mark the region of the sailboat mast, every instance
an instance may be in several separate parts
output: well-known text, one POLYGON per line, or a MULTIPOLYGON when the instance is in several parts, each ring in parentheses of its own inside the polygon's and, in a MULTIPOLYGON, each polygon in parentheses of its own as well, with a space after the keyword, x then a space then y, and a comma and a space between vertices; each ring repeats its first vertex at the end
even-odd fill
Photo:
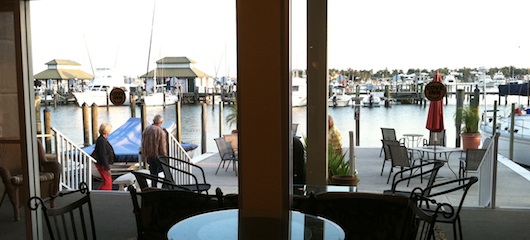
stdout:
POLYGON ((154 1, 153 9, 152 20, 151 31, 149 47, 148 53, 147 66, 146 74, 146 78, 147 80, 147 75, 149 71, 150 58, 152 46, 153 35, 154 29, 155 13, 156 5, 156 1, 154 1))

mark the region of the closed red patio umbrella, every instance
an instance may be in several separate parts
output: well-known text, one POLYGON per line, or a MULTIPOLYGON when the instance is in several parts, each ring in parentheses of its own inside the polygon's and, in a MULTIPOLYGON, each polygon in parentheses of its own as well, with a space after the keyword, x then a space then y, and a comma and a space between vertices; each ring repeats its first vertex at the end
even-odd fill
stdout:
MULTIPOLYGON (((438 71, 430 83, 426 85, 425 91, 425 95, 430 101, 428 116, 427 117, 426 128, 435 133, 435 141, 438 141, 436 134, 444 130, 443 105, 442 100, 446 93, 446 89, 442 82, 442 76, 438 71)), ((438 144, 435 142, 434 148, 438 144)))

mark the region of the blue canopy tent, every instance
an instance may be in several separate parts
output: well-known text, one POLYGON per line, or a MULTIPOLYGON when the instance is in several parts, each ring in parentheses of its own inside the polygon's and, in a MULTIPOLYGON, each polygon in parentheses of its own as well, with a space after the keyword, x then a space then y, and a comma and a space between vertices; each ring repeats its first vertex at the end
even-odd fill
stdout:
MULTIPOLYGON (((141 126, 141 118, 130 118, 128 121, 111 133, 108 137, 109 142, 113 146, 116 156, 116 162, 138 162, 138 155, 141 144, 142 131, 141 126)), ((173 134, 175 127, 175 123, 171 121, 165 121, 161 128, 166 128, 169 133, 173 134)), ((185 151, 191 151, 197 148, 199 145, 188 143, 183 143, 181 144, 185 151)), ((89 154, 94 150, 96 144, 83 148, 83 152, 84 151, 89 154)))

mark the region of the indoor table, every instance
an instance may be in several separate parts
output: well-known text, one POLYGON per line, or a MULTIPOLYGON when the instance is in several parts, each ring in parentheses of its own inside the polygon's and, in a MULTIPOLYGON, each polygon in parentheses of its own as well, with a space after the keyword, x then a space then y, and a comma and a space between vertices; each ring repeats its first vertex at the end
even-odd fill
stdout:
MULTIPOLYGON (((183 239, 188 240, 216 240, 220 239, 227 240, 238 240, 238 209, 231 209, 229 210, 224 210, 209 212, 193 216, 176 223, 169 229, 167 236, 169 240, 183 239)), ((290 213, 290 240, 307 239, 324 239, 341 240, 345 238, 344 230, 337 224, 327 219, 291 210, 290 213)), ((257 239, 263 239, 263 236, 258 236, 257 239)), ((268 226, 264 223, 263 228, 268 226)))

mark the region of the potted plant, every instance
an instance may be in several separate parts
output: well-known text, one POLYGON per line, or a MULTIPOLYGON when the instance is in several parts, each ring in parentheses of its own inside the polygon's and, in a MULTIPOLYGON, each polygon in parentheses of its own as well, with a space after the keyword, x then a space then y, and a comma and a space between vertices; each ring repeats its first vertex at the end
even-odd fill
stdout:
POLYGON ((345 160, 345 153, 339 152, 334 150, 330 147, 328 147, 328 159, 329 179, 329 183, 335 185, 339 185, 356 186, 360 180, 357 176, 355 171, 351 172, 350 165, 345 160))
POLYGON ((463 148, 464 150, 469 149, 477 149, 480 144, 481 135, 479 131, 479 126, 480 116, 478 110, 478 108, 474 107, 467 107, 463 108, 458 108, 455 115, 456 122, 465 125, 462 129, 461 134, 463 148))

